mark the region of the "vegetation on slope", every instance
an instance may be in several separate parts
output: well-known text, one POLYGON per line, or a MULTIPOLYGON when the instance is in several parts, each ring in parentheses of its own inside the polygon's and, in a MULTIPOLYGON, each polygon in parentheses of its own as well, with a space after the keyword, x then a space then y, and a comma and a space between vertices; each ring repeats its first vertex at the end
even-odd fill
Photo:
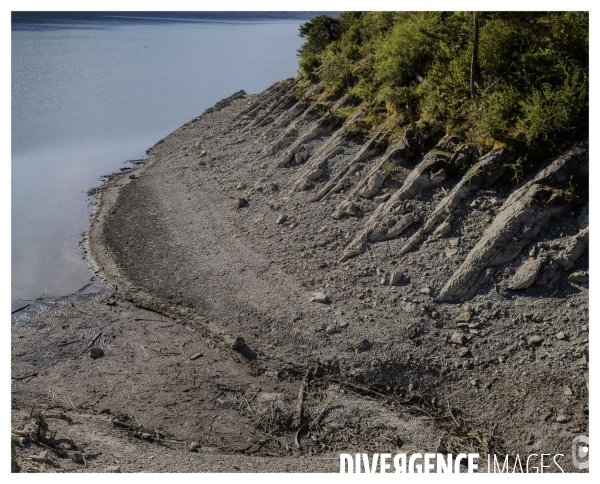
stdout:
POLYGON ((355 108, 359 105, 369 113, 366 118, 372 127, 384 122, 399 129, 409 126, 408 101, 412 105, 413 117, 420 132, 437 136, 446 133, 457 135, 475 147, 482 153, 498 146, 508 147, 530 163, 588 136, 589 17, 587 12, 344 12, 337 18, 321 15, 302 25, 299 32, 305 41, 298 53, 300 72, 307 80, 318 78, 324 85, 326 99, 333 100, 349 94, 355 108), (474 18, 478 23, 479 35, 473 93, 470 88, 474 35, 474 18))

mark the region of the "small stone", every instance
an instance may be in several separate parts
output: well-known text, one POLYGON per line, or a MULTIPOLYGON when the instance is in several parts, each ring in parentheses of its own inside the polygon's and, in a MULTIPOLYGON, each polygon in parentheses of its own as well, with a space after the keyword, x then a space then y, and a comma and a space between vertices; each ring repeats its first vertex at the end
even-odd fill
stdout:
POLYGON ((446 248, 445 251, 445 253, 448 258, 452 258, 453 257, 458 253, 458 249, 454 248, 446 248))
POLYGON ((362 352, 369 350, 372 346, 372 344, 366 339, 364 339, 358 344, 356 348, 359 353, 362 352))
POLYGON ((322 175, 323 174, 323 170, 319 169, 315 169, 307 175, 307 180, 312 181, 319 179, 322 175))
POLYGON ((106 468, 105 472, 108 473, 121 473, 121 466, 119 465, 117 466, 113 466, 106 468))
POLYGON ((542 266, 542 260, 534 259, 530 259, 524 263, 511 278, 508 284, 508 288, 511 290, 520 290, 529 288, 535 281, 542 266))
POLYGON ((232 347, 235 351, 235 349, 240 349, 246 346, 245 340, 243 337, 239 336, 238 336, 235 341, 232 345, 232 347))
POLYGON ((564 395, 567 396, 572 396, 573 393, 572 392, 570 388, 569 387, 565 387, 563 391, 564 395))
POLYGON ((457 238, 451 238, 447 240, 451 248, 455 248, 458 247, 459 239, 457 238))
POLYGON ((402 277, 402 273, 398 271, 391 272, 389 284, 390 286, 394 286, 399 282, 402 277))
POLYGON ((326 334, 332 334, 336 332, 336 327, 333 325, 331 325, 327 327, 325 331, 326 334))
POLYGON ((564 415, 559 415, 556 420, 559 423, 567 423, 569 420, 568 416, 564 415))
POLYGON ((235 209, 239 209, 241 208, 247 204, 247 200, 245 198, 241 197, 237 199, 236 205, 235 209))
POLYGON ((379 204, 386 202, 390 197, 391 195, 388 193, 380 196, 374 197, 374 201, 379 204))
POLYGON ((194 452, 198 450, 201 446, 200 442, 196 441, 192 441, 194 442, 191 442, 189 448, 189 452, 194 452))
POLYGON ((201 353, 197 353, 195 354, 189 358, 191 359, 189 360, 195 360, 203 356, 203 354, 201 353))
POLYGON ((243 182, 242 182, 237 185, 236 184, 236 189, 238 190, 242 190, 246 188, 247 185, 243 182))
POLYGON ((446 234, 450 232, 451 231, 451 227, 450 223, 446 222, 441 223, 434 232, 434 235, 441 234, 446 234))
POLYGON ((527 339, 528 344, 531 345, 538 345, 542 343, 543 342, 543 338, 541 336, 537 335, 533 335, 527 339))
POLYGON ((589 280, 589 276, 587 272, 583 271, 579 271, 573 273, 568 276, 568 280, 571 282, 579 284, 584 284, 588 282, 589 280))
POLYGON ((454 321, 458 322, 462 322, 467 323, 470 321, 471 317, 471 311, 469 307, 464 305, 459 314, 454 321))
POLYGON ((431 293, 431 289, 429 287, 425 287, 421 289, 420 288, 420 292, 423 294, 428 295, 431 293))
POLYGON ((474 322, 469 324, 468 325, 469 329, 478 329, 480 327, 481 323, 479 322, 474 322))
POLYGON ((479 333, 481 332, 477 329, 470 328, 469 330, 470 334, 477 335, 481 334, 479 333))
POLYGON ((566 337, 565 333, 561 331, 562 332, 557 333, 556 338, 559 340, 565 340, 566 338, 566 337))
POLYGON ((94 347, 89 350, 89 355, 92 359, 96 359, 103 356, 104 355, 104 351, 101 348, 97 347, 94 347))
POLYGON ((450 337, 450 342, 454 344, 463 345, 465 341, 465 336, 461 333, 452 333, 452 335, 450 337))
POLYGON ((497 358, 499 363, 504 363, 505 359, 503 356, 500 356, 497 358))
POLYGON ((276 223, 276 224, 280 224, 284 223, 287 219, 287 215, 283 214, 282 214, 277 218, 276 223))
POLYGON ((479 385, 479 381, 478 380, 474 378, 475 379, 471 379, 470 382, 471 385, 477 387, 479 385))
POLYGON ((129 179, 135 179, 136 177, 136 175, 134 174, 130 174, 129 177, 129 179))
POLYGON ((324 304, 328 302, 329 300, 327 296, 322 292, 314 292, 311 301, 324 304))
POLYGON ((470 204, 469 206, 472 208, 476 209, 477 208, 479 204, 477 200, 473 200, 470 204))

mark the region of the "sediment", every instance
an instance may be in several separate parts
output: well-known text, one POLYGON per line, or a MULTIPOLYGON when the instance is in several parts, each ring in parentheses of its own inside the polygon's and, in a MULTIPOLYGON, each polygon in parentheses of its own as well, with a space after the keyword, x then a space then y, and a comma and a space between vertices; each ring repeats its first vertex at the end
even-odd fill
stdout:
MULTIPOLYGON (((541 170, 515 186, 504 174, 515 157, 504 149, 480 155, 453 136, 423 142, 410 135, 392 140, 384 127, 360 138, 352 127, 364 116, 360 109, 347 118, 340 113, 349 101, 342 98, 325 113, 312 108, 307 96, 320 90, 318 84, 304 86, 299 79, 287 79, 254 96, 238 91, 149 148, 147 161, 135 169, 112 177, 101 189, 84 246, 91 265, 119 299, 172 318, 201 335, 222 354, 259 375, 282 381, 303 382, 308 375, 337 389, 362 388, 357 397, 379 399, 371 411, 381 413, 392 400, 444 422, 424 430, 433 440, 453 439, 453 451, 470 445, 484 453, 491 448, 507 453, 568 453, 573 436, 588 433, 588 208, 586 200, 573 194, 572 183, 587 184, 588 146, 581 145, 545 162, 541 170)), ((299 411, 286 428, 293 440, 306 434, 299 411)), ((334 428, 339 419, 326 410, 321 417, 334 428)), ((363 449, 378 448, 370 436, 363 441, 363 449)), ((343 452, 342 438, 327 448, 343 452)))

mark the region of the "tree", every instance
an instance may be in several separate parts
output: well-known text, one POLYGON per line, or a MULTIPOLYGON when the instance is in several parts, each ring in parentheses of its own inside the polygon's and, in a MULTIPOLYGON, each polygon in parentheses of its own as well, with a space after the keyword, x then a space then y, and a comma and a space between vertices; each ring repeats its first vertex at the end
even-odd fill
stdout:
POLYGON ((339 39, 342 31, 341 23, 339 19, 325 15, 320 15, 301 25, 299 35, 306 41, 299 51, 301 54, 307 52, 317 54, 321 53, 329 43, 339 39))

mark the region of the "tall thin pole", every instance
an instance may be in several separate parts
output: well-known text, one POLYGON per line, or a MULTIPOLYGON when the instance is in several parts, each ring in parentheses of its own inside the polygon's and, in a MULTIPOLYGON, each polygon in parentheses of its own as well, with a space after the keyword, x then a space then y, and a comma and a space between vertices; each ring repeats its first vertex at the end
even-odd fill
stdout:
POLYGON ((477 61, 478 53, 479 31, 478 20, 474 12, 473 16, 474 20, 474 38, 472 56, 470 85, 471 97, 473 101, 475 98, 475 85, 477 73, 478 66, 477 61))

